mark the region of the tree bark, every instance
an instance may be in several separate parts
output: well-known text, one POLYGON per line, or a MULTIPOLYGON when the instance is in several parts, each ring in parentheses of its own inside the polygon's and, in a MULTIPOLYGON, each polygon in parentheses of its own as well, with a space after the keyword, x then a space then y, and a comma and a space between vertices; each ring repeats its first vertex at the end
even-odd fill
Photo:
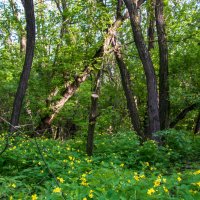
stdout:
POLYGON ((13 108, 11 119, 11 121, 12 127, 11 125, 10 130, 11 132, 15 131, 15 128, 12 126, 17 126, 19 122, 20 114, 22 106, 22 104, 25 94, 28 85, 28 81, 30 74, 31 68, 34 54, 35 38, 35 24, 34 7, 33 0, 26 0, 25 3, 25 14, 26 20, 27 26, 26 24, 27 34, 27 45, 25 59, 22 73, 21 75, 19 84, 15 98, 13 108))
POLYGON ((91 72, 92 70, 91 65, 93 66, 97 63, 97 59, 102 57, 109 47, 109 45, 113 36, 113 33, 120 27, 122 23, 127 17, 125 16, 126 17, 121 17, 114 22, 110 27, 105 30, 105 31, 107 34, 104 40, 104 42, 102 46, 98 49, 93 57, 93 61, 90 66, 86 66, 81 74, 82 75, 77 76, 73 82, 69 84, 66 84, 66 87, 61 98, 52 104, 50 106, 50 113, 44 117, 41 121, 41 122, 37 128, 37 131, 41 133, 42 133, 46 130, 45 129, 50 127, 50 125, 57 114, 62 108, 69 99, 70 98, 72 97, 79 87, 81 83, 82 83, 86 80, 88 76, 91 72))
POLYGON ((140 122, 139 115, 136 104, 134 100, 134 95, 132 90, 131 87, 130 75, 126 66, 123 60, 119 45, 117 43, 116 38, 115 38, 112 43, 112 44, 114 48, 114 52, 115 56, 120 72, 122 84, 126 99, 127 103, 127 107, 129 111, 129 113, 131 120, 133 128, 136 132, 139 137, 140 137, 141 141, 144 140, 144 136, 142 131, 141 128, 140 122))
POLYGON ((174 128, 179 121, 183 119, 184 119, 188 112, 189 112, 199 107, 199 104, 197 103, 195 103, 191 105, 182 110, 177 116, 174 120, 174 122, 173 120, 170 124, 170 128, 174 128))
POLYGON ((148 97, 148 108, 149 124, 150 134, 152 135, 152 139, 158 140, 156 139, 158 138, 154 138, 153 132, 154 133, 160 130, 159 110, 158 109, 158 99, 157 86, 155 73, 154 68, 150 54, 145 44, 140 25, 139 19, 139 15, 137 7, 137 1, 124 0, 124 1, 129 12, 130 20, 134 39, 140 58, 142 62, 146 78, 148 97))
POLYGON ((98 108, 98 101, 100 93, 101 81, 103 73, 103 69, 100 69, 98 73, 95 82, 95 84, 92 95, 91 96, 91 105, 89 118, 88 131, 87 143, 86 150, 88 156, 92 156, 93 152, 94 134, 96 122, 96 120, 98 116, 97 110, 98 108))
POLYGON ((149 51, 154 48, 154 35, 155 29, 154 31, 155 23, 155 11, 154 13, 155 7, 155 0, 151 0, 150 3, 151 3, 149 11, 148 10, 149 19, 148 34, 147 33, 148 39, 148 49, 149 51))
POLYGON ((159 53, 160 62, 159 75, 159 108, 160 124, 161 130, 168 128, 169 124, 169 111, 170 107, 169 92, 168 73, 168 51, 167 40, 166 35, 164 18, 163 7, 163 0, 156 0, 155 12, 156 20, 157 33, 158 37, 159 53))

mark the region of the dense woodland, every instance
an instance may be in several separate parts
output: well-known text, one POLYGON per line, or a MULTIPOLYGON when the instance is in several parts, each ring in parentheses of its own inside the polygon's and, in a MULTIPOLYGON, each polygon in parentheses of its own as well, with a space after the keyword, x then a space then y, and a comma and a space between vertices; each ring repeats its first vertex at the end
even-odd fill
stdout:
POLYGON ((200 40, 200 3, 196 0, 37 0, 1 0, 0 5, 0 134, 0 199, 50 199, 54 200, 59 199, 85 200, 94 199, 104 200, 109 199, 115 200, 176 199, 184 199, 191 200, 200 199, 200 40))

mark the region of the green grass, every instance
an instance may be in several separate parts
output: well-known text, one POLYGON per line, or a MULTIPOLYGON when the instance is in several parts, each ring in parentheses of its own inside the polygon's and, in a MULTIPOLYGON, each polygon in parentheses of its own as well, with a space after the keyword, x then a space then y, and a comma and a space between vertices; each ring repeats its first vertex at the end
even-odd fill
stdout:
MULTIPOLYGON (((165 135, 166 141, 165 147, 159 147, 152 141, 148 141, 142 146, 140 146, 137 138, 132 132, 113 134, 95 135, 94 157, 88 157, 85 153, 85 136, 79 137, 64 142, 41 138, 36 140, 41 152, 39 154, 35 139, 22 139, 19 137, 13 137, 9 148, 0 158, 0 199, 47 199, 55 200, 64 199, 80 200, 93 199, 104 200, 108 199, 113 200, 129 200, 161 199, 159 200, 172 199, 176 200, 180 199, 193 200, 200 199, 200 167, 198 162, 200 153, 200 142, 198 137, 194 138, 186 133, 178 132, 172 130, 161 134, 165 135), (182 134, 181 138, 175 136, 182 134)), ((0 144, 3 149, 3 137, 0 144)))

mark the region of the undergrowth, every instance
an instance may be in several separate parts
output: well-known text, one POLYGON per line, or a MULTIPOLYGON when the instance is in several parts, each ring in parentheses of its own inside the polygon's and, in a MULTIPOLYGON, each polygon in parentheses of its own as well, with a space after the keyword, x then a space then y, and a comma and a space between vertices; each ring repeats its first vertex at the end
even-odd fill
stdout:
MULTIPOLYGON (((200 138, 182 131, 169 130, 158 134, 163 136, 164 146, 158 146, 154 141, 148 140, 141 146, 138 139, 133 132, 126 132, 114 134, 99 134, 95 135, 94 153, 93 157, 88 157, 85 153, 85 145, 86 137, 82 136, 64 142, 56 140, 42 138, 30 139, 24 139, 20 136, 16 135, 11 138, 9 142, 9 148, 0 158, 0 199, 26 199, 39 199, 58 200, 62 199, 77 200, 84 200, 93 199, 104 200, 108 199, 115 200, 132 200, 159 199, 163 200, 168 199, 172 199, 176 200, 181 199, 193 200, 200 199, 200 167, 198 161, 200 157, 200 138)), ((4 138, 2 136, 0 146, 3 150, 4 138)))

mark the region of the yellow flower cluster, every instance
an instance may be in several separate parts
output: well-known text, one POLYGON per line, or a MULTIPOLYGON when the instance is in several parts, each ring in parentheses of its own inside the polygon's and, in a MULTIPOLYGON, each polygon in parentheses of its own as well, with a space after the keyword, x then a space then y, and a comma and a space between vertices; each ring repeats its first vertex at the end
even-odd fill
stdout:
POLYGON ((198 192, 195 190, 189 190, 190 193, 196 194, 198 192))
POLYGON ((200 174, 200 170, 198 170, 193 173, 195 175, 196 175, 200 174))
POLYGON ((156 187, 160 186, 161 182, 161 178, 157 178, 154 182, 154 187, 156 187))
POLYGON ((95 191, 91 190, 90 189, 89 196, 91 198, 93 198, 94 197, 93 192, 95 191))
POLYGON ((163 185, 163 190, 167 193, 169 193, 169 190, 164 186, 163 185))
POLYGON ((16 184, 14 183, 12 184, 11 184, 8 186, 15 188, 16 188, 16 184))
POLYGON ((53 193, 60 193, 61 192, 61 188, 57 187, 53 190, 53 193))
POLYGON ((37 200, 37 196, 38 195, 34 194, 31 196, 32 200, 37 200))
POLYGON ((182 180, 181 177, 179 177, 176 179, 180 182, 182 180))
POLYGON ((81 185, 85 186, 89 186, 88 185, 86 178, 86 174, 82 174, 81 179, 80 177, 81 182, 82 180, 81 185))
POLYGON ((200 182, 195 182, 197 183, 192 183, 192 184, 197 186, 200 187, 200 182))
POLYGON ((144 179, 145 177, 145 175, 144 174, 138 175, 137 172, 134 172, 134 174, 133 178, 137 181, 141 180, 139 179, 144 179))
POLYGON ((151 196, 151 195, 155 193, 155 190, 153 188, 149 188, 151 189, 148 189, 147 194, 151 196))
POLYGON ((64 183, 65 180, 63 178, 57 177, 57 179, 60 183, 64 183))
POLYGON ((72 156, 70 156, 68 157, 70 161, 74 161, 76 159, 72 156))

